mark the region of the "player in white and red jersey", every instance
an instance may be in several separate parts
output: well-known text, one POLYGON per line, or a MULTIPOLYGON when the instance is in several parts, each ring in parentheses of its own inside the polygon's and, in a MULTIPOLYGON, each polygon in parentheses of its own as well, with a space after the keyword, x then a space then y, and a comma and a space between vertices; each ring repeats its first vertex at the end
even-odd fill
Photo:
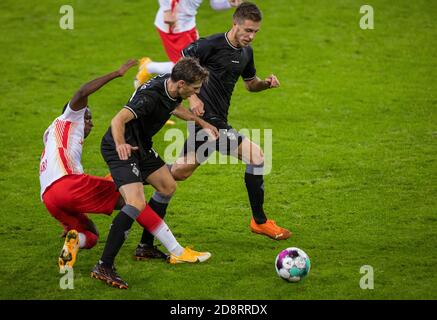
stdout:
MULTIPOLYGON (((181 57, 181 51, 191 43, 199 39, 198 31, 196 28, 196 17, 197 11, 203 0, 159 0, 160 7, 158 11, 154 22, 161 39, 166 52, 170 60, 169 62, 152 62, 151 58, 145 57, 140 60, 139 70, 136 77, 135 84, 136 88, 151 78, 151 74, 159 74, 170 73, 174 65, 181 57)), ((244 1, 240 0, 210 0, 210 6, 215 10, 225 10, 232 7, 236 7, 244 1)))
POLYGON ((127 70, 137 64, 137 60, 130 60, 117 70, 87 83, 80 88, 64 108, 62 115, 55 119, 45 132, 43 137, 44 147, 40 163, 40 171, 41 199, 52 216, 60 222, 66 232, 66 240, 59 259, 60 269, 65 266, 72 267, 75 261, 78 248, 91 248, 98 242, 98 231, 92 222, 85 213, 98 213, 111 214, 115 208, 120 208, 124 203, 112 180, 85 174, 81 162, 84 139, 89 135, 93 126, 91 114, 88 104, 88 96, 113 79, 124 75, 127 70))

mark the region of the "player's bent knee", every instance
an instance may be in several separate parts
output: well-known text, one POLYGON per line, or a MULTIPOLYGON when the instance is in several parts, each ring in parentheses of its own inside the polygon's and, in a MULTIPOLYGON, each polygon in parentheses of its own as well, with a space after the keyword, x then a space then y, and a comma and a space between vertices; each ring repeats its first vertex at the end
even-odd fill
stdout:
POLYGON ((185 170, 175 170, 172 174, 175 180, 178 181, 183 181, 190 177, 192 173, 192 172, 185 170))
POLYGON ((175 192, 177 188, 177 184, 175 180, 174 182, 165 186, 162 190, 158 190, 158 192, 162 194, 165 197, 171 197, 175 192))
POLYGON ((132 206, 134 207, 141 212, 142 211, 145 209, 146 205, 146 203, 144 201, 140 200, 130 200, 132 201, 128 201, 127 204, 132 206))
POLYGON ((251 162, 252 165, 258 166, 262 166, 264 163, 264 156, 262 152, 260 152, 262 153, 254 157, 252 157, 251 162))

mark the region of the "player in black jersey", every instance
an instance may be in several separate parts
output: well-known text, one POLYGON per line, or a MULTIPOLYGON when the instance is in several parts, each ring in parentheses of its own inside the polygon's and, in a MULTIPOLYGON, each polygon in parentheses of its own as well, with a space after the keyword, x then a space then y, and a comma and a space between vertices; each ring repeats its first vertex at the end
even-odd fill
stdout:
MULTIPOLYGON (((220 129, 220 138, 212 143, 213 151, 218 150, 223 153, 237 157, 246 163, 245 181, 253 215, 250 225, 252 232, 266 235, 276 240, 288 239, 291 234, 288 230, 277 226, 273 220, 267 219, 263 209, 264 197, 264 189, 263 174, 264 158, 263 153, 259 146, 240 134, 229 125, 227 117, 232 93, 236 83, 241 75, 249 92, 256 92, 280 86, 278 79, 273 74, 264 80, 257 77, 253 56, 253 51, 250 45, 259 29, 262 16, 257 6, 251 3, 245 2, 238 7, 233 16, 233 27, 229 32, 213 35, 194 42, 182 51, 184 57, 193 57, 198 58, 201 65, 208 69, 209 73, 208 83, 203 85, 198 95, 194 95, 189 98, 191 111, 219 129, 220 129)), ((176 180, 186 180, 209 155, 208 151, 212 149, 202 145, 212 142, 196 141, 194 145, 190 145, 186 140, 183 153, 171 168, 171 173, 176 180), (195 152, 201 147, 202 152, 195 152)), ((155 207, 158 214, 163 217, 171 197, 163 197, 154 193, 151 202, 155 207)), ((144 230, 140 245, 148 244, 150 246, 153 242, 153 236, 144 230)), ((135 256, 141 256, 141 251, 138 246, 135 256)), ((196 125, 196 135, 202 128, 196 125)))
POLYGON ((101 148, 102 154, 110 170, 113 179, 126 204, 112 223, 101 259, 91 272, 91 276, 104 281, 113 286, 120 288, 128 288, 127 283, 119 277, 114 268, 114 260, 135 220, 157 237, 170 252, 168 261, 173 264, 184 263, 203 262, 211 256, 209 252, 199 252, 186 248, 181 247, 165 223, 146 202, 144 196, 143 184, 151 184, 160 195, 169 196, 175 192, 176 183, 164 162, 152 148, 152 137, 161 129, 172 114, 184 120, 195 121, 197 125, 209 131, 213 139, 218 137, 218 132, 215 127, 194 115, 183 107, 181 101, 198 92, 201 86, 208 76, 208 71, 199 65, 197 59, 191 58, 183 58, 175 66, 171 74, 163 75, 154 78, 136 90, 134 94, 126 105, 111 121, 111 126, 102 139, 101 148))

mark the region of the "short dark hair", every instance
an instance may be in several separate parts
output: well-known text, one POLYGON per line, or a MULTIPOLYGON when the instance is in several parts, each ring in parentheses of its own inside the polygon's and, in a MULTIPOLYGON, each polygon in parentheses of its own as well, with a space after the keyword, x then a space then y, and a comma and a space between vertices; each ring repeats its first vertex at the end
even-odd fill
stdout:
POLYGON ((244 20, 250 20, 256 22, 260 22, 262 19, 262 14, 259 8, 254 4, 250 2, 244 2, 238 6, 233 15, 233 19, 240 23, 244 22, 244 20))
POLYGON ((207 80, 209 74, 208 70, 200 65, 198 59, 191 57, 184 57, 179 60, 173 68, 171 75, 171 80, 175 82, 182 80, 189 84, 193 84, 194 83, 207 80))

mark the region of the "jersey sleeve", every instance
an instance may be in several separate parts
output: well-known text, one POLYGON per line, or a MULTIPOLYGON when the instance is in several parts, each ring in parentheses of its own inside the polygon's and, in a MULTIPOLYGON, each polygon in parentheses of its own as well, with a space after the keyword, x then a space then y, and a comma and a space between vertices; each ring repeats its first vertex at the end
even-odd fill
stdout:
POLYGON ((84 116, 87 108, 86 107, 81 109, 81 110, 76 111, 72 110, 70 106, 70 102, 68 102, 68 103, 65 110, 61 116, 60 115, 59 119, 74 122, 83 122, 84 120, 84 116))
POLYGON ((248 62, 245 67, 242 73, 242 77, 244 81, 249 81, 255 78, 256 74, 256 70, 254 62, 253 52, 252 48, 248 47, 251 49, 248 52, 249 57, 248 58, 248 62))
POLYGON ((141 117, 146 116, 152 113, 156 105, 151 97, 138 91, 134 93, 134 94, 125 106, 124 108, 125 108, 131 111, 136 119, 140 118, 141 117))
POLYGON ((207 39, 203 38, 200 39, 192 43, 185 48, 181 51, 183 57, 193 57, 198 59, 201 65, 205 64, 205 63, 208 59, 212 51, 212 46, 207 39))

